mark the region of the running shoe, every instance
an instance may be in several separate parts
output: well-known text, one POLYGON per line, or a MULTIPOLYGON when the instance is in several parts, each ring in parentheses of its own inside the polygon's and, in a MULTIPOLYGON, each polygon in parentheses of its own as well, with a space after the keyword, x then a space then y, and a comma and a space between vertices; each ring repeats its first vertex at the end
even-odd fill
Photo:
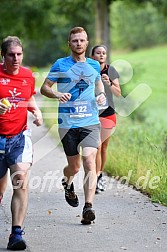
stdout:
POLYGON ((95 194, 99 194, 101 191, 98 187, 97 185, 96 187, 95 194))
POLYGON ((91 222, 95 220, 95 212, 96 211, 92 210, 92 204, 90 203, 85 203, 85 205, 83 209, 82 216, 82 218, 81 223, 85 225, 87 225, 91 224, 91 222))
POLYGON ((97 194, 101 192, 99 191, 105 191, 106 190, 106 186, 105 181, 103 177, 102 173, 98 176, 97 181, 96 190, 95 193, 97 194))
POLYGON ((64 188, 65 192, 65 198, 68 204, 74 207, 77 207, 79 205, 79 201, 77 196, 74 191, 74 185, 72 181, 71 185, 69 185, 64 181, 66 180, 62 179, 62 184, 64 188))
POLYGON ((10 234, 9 240, 7 248, 9 250, 25 250, 26 248, 26 242, 23 240, 22 235, 25 234, 24 231, 19 228, 15 229, 15 230, 14 234, 10 234))

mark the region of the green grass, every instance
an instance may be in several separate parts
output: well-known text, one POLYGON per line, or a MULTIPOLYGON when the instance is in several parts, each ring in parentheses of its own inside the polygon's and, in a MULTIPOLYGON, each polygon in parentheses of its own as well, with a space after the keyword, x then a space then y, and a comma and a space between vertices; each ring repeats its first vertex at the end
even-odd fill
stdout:
MULTIPOLYGON (((167 46, 162 46, 133 52, 112 54, 112 62, 119 59, 128 61, 131 65, 133 69, 133 77, 129 82, 121 86, 122 92, 125 97, 128 94, 142 83, 146 84, 151 88, 152 92, 148 99, 130 115, 126 117, 117 116, 117 129, 111 137, 108 152, 108 157, 105 170, 109 175, 118 177, 119 179, 124 178, 124 183, 128 181, 128 184, 133 186, 144 193, 148 194, 152 201, 167 205, 167 123, 167 112, 166 114, 167 102, 166 96, 167 92, 167 77, 166 73, 167 65, 167 46), (129 176, 126 181, 126 176, 129 176)), ((45 120, 48 128, 51 128, 55 121, 53 117, 45 120)), ((56 110, 53 108, 43 108, 43 112, 49 113, 56 110)), ((40 87, 43 81, 42 78, 37 79, 38 87, 40 87)), ((47 72, 47 69, 41 69, 40 72, 47 72)), ((49 101, 51 100, 46 98, 45 100, 49 101)), ((57 135, 54 132, 52 134, 57 135)))
POLYGON ((167 92, 167 81, 166 72, 167 64, 166 60, 167 54, 167 46, 163 46, 121 55, 113 55, 114 60, 119 59, 124 59, 131 63, 134 70, 134 76, 130 82, 123 86, 124 92, 128 93, 141 83, 146 83, 152 89, 152 93, 148 99, 133 113, 129 117, 125 118, 118 116, 118 121, 117 128, 114 135, 111 138, 108 150, 108 158, 105 170, 111 175, 120 177, 127 176, 130 171, 131 173, 129 183, 143 192, 148 194, 152 201, 159 202, 167 206, 167 126, 167 116, 166 112, 167 102, 166 96, 167 92))

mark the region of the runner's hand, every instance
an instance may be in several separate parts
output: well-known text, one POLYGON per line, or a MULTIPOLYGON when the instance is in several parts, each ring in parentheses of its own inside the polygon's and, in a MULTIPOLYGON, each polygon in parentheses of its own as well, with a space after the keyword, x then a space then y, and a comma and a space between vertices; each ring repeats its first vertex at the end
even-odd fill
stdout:
POLYGON ((100 93, 96 98, 97 104, 101 106, 104 105, 105 105, 106 101, 106 97, 104 93, 100 93))
POLYGON ((41 126, 43 124, 43 120, 41 111, 40 110, 38 111, 34 111, 33 114, 36 118, 33 122, 36 126, 41 126))
POLYGON ((108 85, 112 84, 111 83, 108 75, 106 74, 102 74, 102 81, 103 81, 108 85))
POLYGON ((59 100, 61 103, 65 103, 68 102, 71 98, 71 94, 69 93, 62 93, 60 97, 59 96, 59 100))

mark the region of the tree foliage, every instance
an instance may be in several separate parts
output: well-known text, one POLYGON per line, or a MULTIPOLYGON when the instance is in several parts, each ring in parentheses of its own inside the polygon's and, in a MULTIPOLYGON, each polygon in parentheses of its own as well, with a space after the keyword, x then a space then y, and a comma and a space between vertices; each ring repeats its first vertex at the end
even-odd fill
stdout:
POLYGON ((69 30, 75 26, 83 26, 88 32, 90 43, 88 50, 89 54, 90 47, 97 43, 103 43, 110 47, 111 45, 111 35, 114 45, 120 46, 129 46, 135 49, 136 48, 146 45, 146 39, 149 45, 157 42, 157 30, 161 36, 160 39, 164 38, 164 32, 166 28, 166 24, 163 20, 162 14, 167 15, 167 4, 166 0, 132 0, 126 0, 122 1, 116 0, 86 0, 33 0, 1 0, 0 7, 0 39, 1 39, 9 35, 14 35, 18 36, 22 39, 24 46, 24 63, 30 65, 44 66, 54 62, 55 58, 64 56, 69 53, 67 45, 67 38, 69 30), (145 13, 144 12, 148 3, 156 8, 150 7, 150 10, 145 13), (119 4, 119 8, 116 14, 113 8, 114 4, 119 4), (160 28, 159 23, 163 23, 160 28), (147 25, 146 27, 144 21, 146 21, 147 25))
POLYGON ((136 8, 136 6, 134 3, 129 5, 127 0, 127 2, 122 3, 122 1, 118 1, 112 5, 112 13, 111 17, 112 21, 112 42, 113 48, 128 48, 134 50, 144 47, 148 47, 156 45, 165 43, 167 40, 167 32, 166 34, 167 26, 167 20, 164 16, 164 14, 160 13, 157 8, 155 8, 149 1, 145 1, 136 8), (121 17, 119 14, 121 11, 121 17))
POLYGON ((90 0, 86 1, 80 0, 75 1, 69 0, 62 1, 60 0, 22 0, 24 1, 16 0, 1 0, 0 13, 1 20, 0 27, 0 39, 1 39, 9 35, 15 35, 20 37, 24 41, 24 46, 28 52, 25 51, 25 55, 24 60, 27 65, 30 62, 39 66, 53 61, 53 58, 61 56, 68 53, 67 42, 68 31, 74 26, 84 26, 88 32, 90 38, 94 38, 95 15, 94 8, 95 2, 90 0))
POLYGON ((166 17, 167 17, 167 1, 165 0, 142 0, 138 1, 140 0, 136 0, 130 1, 132 0, 126 0, 126 3, 128 3, 132 6, 133 4, 136 8, 136 6, 141 6, 145 7, 145 4, 149 3, 153 5, 156 9, 166 17))

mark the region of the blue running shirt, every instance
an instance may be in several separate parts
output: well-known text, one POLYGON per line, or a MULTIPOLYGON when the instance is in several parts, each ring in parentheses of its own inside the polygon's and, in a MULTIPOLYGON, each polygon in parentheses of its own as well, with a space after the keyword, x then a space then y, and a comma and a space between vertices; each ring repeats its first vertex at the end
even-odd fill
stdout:
POLYGON ((101 76, 100 75, 100 64, 96 61, 90 58, 86 58, 86 62, 75 62, 71 56, 66 57, 58 59, 52 66, 47 78, 52 81, 57 82, 57 92, 67 93, 67 92, 71 94, 71 99, 66 103, 59 103, 59 110, 58 123, 60 128, 75 128, 93 125, 95 124, 99 124, 99 119, 97 105, 95 95, 95 89, 96 81, 100 80, 101 76))

